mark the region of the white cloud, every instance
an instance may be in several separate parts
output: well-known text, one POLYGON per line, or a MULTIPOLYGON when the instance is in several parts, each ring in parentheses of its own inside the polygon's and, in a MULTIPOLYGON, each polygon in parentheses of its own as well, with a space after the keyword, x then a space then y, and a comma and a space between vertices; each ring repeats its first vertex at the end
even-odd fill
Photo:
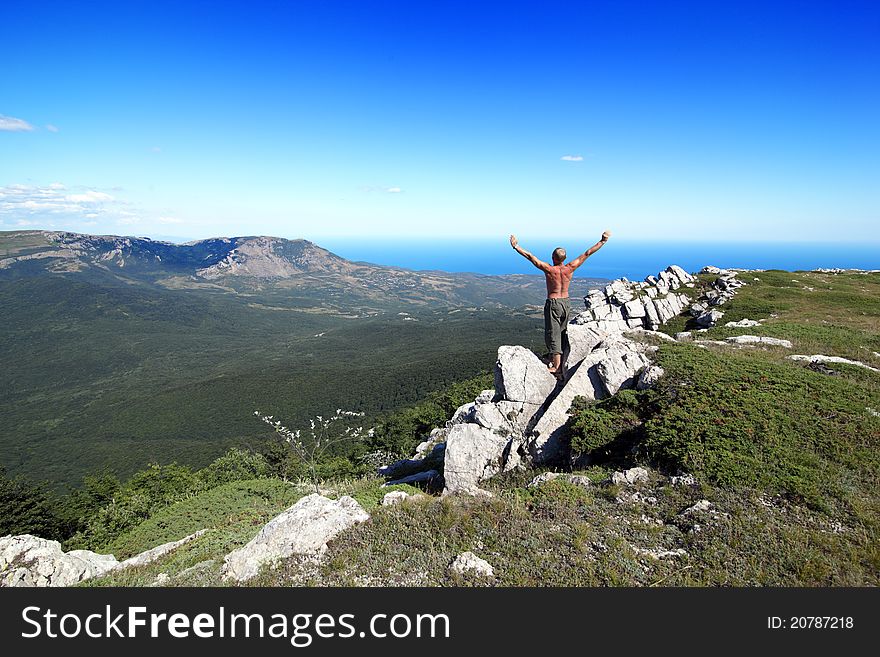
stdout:
POLYGON ((14 132, 29 131, 33 131, 34 127, 26 121, 22 119, 1 115, 0 116, 0 131, 9 131, 14 132))
POLYGON ((580 162, 584 159, 582 155, 565 155, 560 158, 563 161, 576 162, 580 162))
POLYGON ((391 193, 401 193, 402 191, 401 187, 394 186, 386 189, 386 192, 391 193))
POLYGON ((80 194, 73 194, 65 196, 65 199, 70 202, 88 204, 105 202, 114 200, 114 197, 106 193, 90 190, 80 194))
POLYGON ((59 128, 52 124, 48 124, 44 127, 50 132, 56 133, 59 132, 59 128))
POLYGON ((22 215, 35 218, 80 217, 87 215, 102 216, 123 214, 126 204, 110 195, 93 189, 68 190, 65 185, 56 182, 46 186, 35 186, 15 184, 0 188, 0 217, 4 216, 22 218, 22 215))
POLYGON ((154 146, 150 148, 150 151, 154 153, 158 153, 161 152, 161 148, 157 146, 154 146))
POLYGON ((182 220, 178 218, 169 216, 161 216, 156 219, 161 223, 166 224, 171 224, 182 223, 182 220))

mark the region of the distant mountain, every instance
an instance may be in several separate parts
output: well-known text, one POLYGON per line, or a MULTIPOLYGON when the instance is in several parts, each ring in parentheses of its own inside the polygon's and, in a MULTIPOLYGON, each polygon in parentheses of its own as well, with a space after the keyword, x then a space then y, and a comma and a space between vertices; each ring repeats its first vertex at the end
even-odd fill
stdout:
MULTIPOLYGON (((204 289, 227 293, 267 296, 275 303, 322 306, 347 311, 401 304, 498 307, 541 303, 544 295, 543 277, 539 275, 509 275, 501 276, 433 271, 418 271, 347 260, 307 240, 294 240, 265 236, 222 237, 177 244, 136 237, 90 235, 67 232, 39 231, 0 232, 0 277, 22 277, 47 274, 76 275, 88 278, 158 286, 169 289, 204 289)), ((572 284, 572 296, 579 296, 604 283, 604 279, 578 278, 572 284)))

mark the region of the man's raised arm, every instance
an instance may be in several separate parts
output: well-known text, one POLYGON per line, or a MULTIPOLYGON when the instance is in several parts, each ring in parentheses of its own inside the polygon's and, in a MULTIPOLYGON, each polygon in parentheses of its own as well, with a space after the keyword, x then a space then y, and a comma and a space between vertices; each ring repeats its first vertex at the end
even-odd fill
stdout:
POLYGON ((536 267, 544 271, 551 266, 540 260, 535 256, 518 245, 518 241, 515 235, 510 235, 510 244, 518 253, 527 259, 536 267))
POLYGON ((607 242, 611 235, 610 231, 604 231, 600 240, 581 255, 570 262, 569 265, 572 269, 576 269, 583 264, 583 262, 601 248, 607 242))

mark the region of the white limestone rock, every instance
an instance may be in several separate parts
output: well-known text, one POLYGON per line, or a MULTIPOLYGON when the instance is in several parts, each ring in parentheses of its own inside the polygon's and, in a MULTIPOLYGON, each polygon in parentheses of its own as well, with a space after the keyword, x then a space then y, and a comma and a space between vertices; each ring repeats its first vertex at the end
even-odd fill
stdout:
POLYGON ((473 424, 462 424, 455 427, 450 431, 447 441, 444 470, 445 487, 444 494, 455 493, 468 493, 478 489, 478 484, 502 471, 511 442, 509 438, 500 436, 486 428, 473 424))
POLYGON ((613 484, 630 486, 642 482, 648 482, 648 471, 642 467, 635 467, 624 471, 617 471, 611 474, 611 481, 613 484))
POLYGON ((368 520, 369 516, 356 500, 347 496, 332 500, 318 494, 311 494, 303 498, 265 525, 247 545, 226 555, 222 569, 222 580, 246 581, 257 575, 261 567, 295 554, 317 556, 326 551, 327 543, 338 534, 354 525, 368 520))
POLYGON ((731 336, 726 339, 727 343, 746 345, 753 344, 777 346, 789 349, 793 347, 792 343, 788 340, 777 338, 763 336, 745 335, 739 336, 731 336))
POLYGON ((481 577, 490 578, 494 577, 494 569, 489 563, 481 558, 476 556, 473 552, 468 551, 458 555, 450 566, 451 571, 459 575, 471 574, 481 577))
POLYGON ((644 390, 655 386, 665 373, 664 369, 661 367, 656 365, 652 365, 645 368, 641 373, 636 384, 636 390, 644 390))
POLYGON ((392 491, 385 494, 381 503, 382 506, 393 506, 401 503, 411 495, 404 491, 392 491))
POLYGON ((44 539, 28 534, 14 536, 5 536, 0 539, 0 587, 66 587, 105 574, 118 566, 118 562, 114 555, 104 555, 86 550, 75 550, 64 553, 58 541, 44 539))
POLYGON ((498 350, 498 355, 495 368, 495 389, 502 399, 509 401, 525 402, 540 405, 554 389, 557 383, 556 378, 549 372, 547 367, 534 353, 522 346, 501 346, 498 350))

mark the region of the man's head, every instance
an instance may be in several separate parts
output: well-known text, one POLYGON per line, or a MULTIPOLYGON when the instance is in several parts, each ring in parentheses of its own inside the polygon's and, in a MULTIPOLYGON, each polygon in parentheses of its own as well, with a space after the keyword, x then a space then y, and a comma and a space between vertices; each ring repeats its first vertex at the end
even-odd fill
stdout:
POLYGON ((565 261, 566 257, 566 253, 565 249, 561 247, 557 247, 552 254, 552 258, 554 265, 560 265, 565 261))

